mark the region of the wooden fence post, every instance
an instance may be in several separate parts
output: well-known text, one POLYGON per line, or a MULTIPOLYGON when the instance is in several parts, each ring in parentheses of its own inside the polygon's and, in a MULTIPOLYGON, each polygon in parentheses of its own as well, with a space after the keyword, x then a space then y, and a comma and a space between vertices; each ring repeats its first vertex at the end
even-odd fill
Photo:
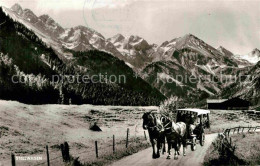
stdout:
POLYGON ((127 128, 127 132, 126 141, 126 148, 128 148, 128 144, 129 134, 129 128, 127 128))
POLYGON ((115 135, 113 135, 113 153, 115 153, 115 135))
POLYGON ((46 145, 46 149, 47 161, 47 165, 50 166, 50 161, 49 156, 48 145, 46 145))
POLYGON ((60 144, 60 149, 62 154, 62 158, 64 162, 65 161, 64 152, 64 144, 60 144))
POLYGON ((11 155, 11 162, 12 166, 16 166, 15 160, 15 156, 12 152, 11 155))
POLYGON ((96 158, 98 158, 98 148, 97 141, 95 141, 95 148, 96 154, 96 158))
POLYGON ((69 146, 69 144, 67 142, 63 142, 65 143, 60 145, 62 156, 64 162, 66 162, 70 161, 69 146))
POLYGON ((146 133, 144 130, 144 134, 145 140, 147 140, 146 133))
POLYGON ((238 132, 236 133, 239 133, 240 127, 239 125, 238 132))
POLYGON ((64 142, 64 148, 65 160, 66 162, 70 161, 69 147, 69 144, 66 142, 64 142))

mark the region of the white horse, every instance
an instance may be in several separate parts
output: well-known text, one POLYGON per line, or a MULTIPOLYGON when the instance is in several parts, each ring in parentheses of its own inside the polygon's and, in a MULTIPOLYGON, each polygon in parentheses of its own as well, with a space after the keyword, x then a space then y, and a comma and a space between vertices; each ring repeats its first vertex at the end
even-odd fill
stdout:
POLYGON ((186 142, 187 136, 186 129, 186 125, 184 122, 180 122, 176 123, 172 122, 169 118, 165 116, 163 120, 164 127, 165 131, 165 135, 167 140, 168 146, 168 154, 167 159, 171 159, 171 148, 175 148, 174 159, 178 159, 178 155, 180 155, 180 154, 179 150, 182 143, 183 147, 183 155, 186 156, 186 147, 187 143, 186 142))

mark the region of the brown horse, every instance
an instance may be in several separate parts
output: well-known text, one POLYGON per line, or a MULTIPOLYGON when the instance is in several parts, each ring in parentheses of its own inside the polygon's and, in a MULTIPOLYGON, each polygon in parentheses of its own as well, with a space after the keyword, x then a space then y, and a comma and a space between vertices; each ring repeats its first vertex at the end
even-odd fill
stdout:
POLYGON ((148 130, 149 135, 151 144, 152 144, 153 151, 152 158, 159 158, 160 156, 160 149, 163 148, 162 151, 162 153, 163 155, 165 151, 166 153, 165 142, 165 138, 164 131, 162 123, 160 119, 160 117, 156 117, 154 113, 150 112, 147 112, 142 116, 143 120, 143 128, 144 130, 148 130), (155 144, 157 144, 157 154, 155 149, 155 147, 156 149, 155 144))
POLYGON ((167 159, 171 159, 171 148, 174 148, 175 152, 174 155, 174 159, 178 159, 178 155, 180 154, 179 150, 182 143, 183 147, 183 155, 186 156, 186 144, 187 146, 186 140, 187 136, 186 129, 186 125, 184 122, 180 122, 176 123, 170 120, 168 117, 164 116, 163 121, 162 119, 165 130, 165 135, 167 140, 168 146, 168 154, 167 159))

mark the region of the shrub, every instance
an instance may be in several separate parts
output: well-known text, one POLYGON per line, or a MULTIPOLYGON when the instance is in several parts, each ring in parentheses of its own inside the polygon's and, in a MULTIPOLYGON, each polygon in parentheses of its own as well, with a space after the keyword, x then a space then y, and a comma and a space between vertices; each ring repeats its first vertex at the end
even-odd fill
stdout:
POLYGON ((228 140, 227 138, 226 140, 225 135, 223 138, 223 135, 219 135, 217 139, 212 143, 213 147, 213 151, 215 155, 215 156, 210 158, 208 162, 207 160, 204 164, 205 165, 244 165, 248 164, 246 162, 235 155, 235 152, 237 148, 237 145, 231 145, 228 140))
POLYGON ((159 112, 164 115, 173 119, 172 120, 174 120, 175 117, 176 119, 176 114, 174 117, 173 112, 173 111, 177 109, 178 107, 178 101, 179 101, 177 97, 170 97, 170 98, 162 102, 159 107, 159 112))

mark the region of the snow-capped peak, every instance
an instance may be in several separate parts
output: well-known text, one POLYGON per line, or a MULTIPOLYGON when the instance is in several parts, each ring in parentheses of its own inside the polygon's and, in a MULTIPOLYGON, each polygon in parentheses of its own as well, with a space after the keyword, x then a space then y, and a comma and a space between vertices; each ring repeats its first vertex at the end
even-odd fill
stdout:
POLYGON ((189 38, 187 39, 193 38, 197 38, 197 37, 190 33, 186 34, 182 37, 185 38, 189 38))
POLYGON ((133 59, 137 56, 141 54, 145 56, 146 55, 148 54, 149 56, 153 51, 154 53, 154 45, 149 45, 147 41, 141 37, 140 37, 136 35, 132 35, 128 37, 124 37, 123 35, 119 34, 116 35, 108 39, 117 49, 121 54, 129 58, 133 58, 133 59))
POLYGON ((108 39, 111 43, 115 43, 120 42, 126 39, 125 38, 122 34, 118 34, 108 39))
POLYGON ((191 34, 185 34, 187 35, 170 40, 172 41, 167 41, 162 44, 161 45, 158 49, 160 55, 163 55, 160 57, 171 57, 176 50, 180 50, 187 49, 192 50, 199 54, 204 55, 204 56, 213 58, 216 57, 220 57, 222 54, 217 50, 197 37, 191 34))
POLYGON ((256 63, 260 61, 260 50, 256 48, 252 50, 247 56, 252 63, 256 63))
POLYGON ((18 14, 18 15, 22 15, 23 14, 23 10, 21 6, 17 3, 15 4, 11 7, 11 10, 18 14))
POLYGON ((55 36, 57 36, 65 31, 59 24, 54 21, 54 19, 53 19, 48 15, 44 14, 44 15, 39 16, 39 20, 40 20, 38 24, 38 25, 41 29, 42 27, 44 31, 47 30, 49 34, 51 34, 55 36))
POLYGON ((182 37, 180 37, 173 40, 176 40, 177 39, 181 41, 186 44, 190 43, 194 43, 194 42, 198 44, 199 42, 201 44, 205 42, 203 41, 194 35, 189 33, 190 34, 187 34, 182 37))
POLYGON ((23 18, 28 21, 34 24, 34 23, 38 22, 38 17, 29 9, 24 9, 23 14, 23 18))
POLYGON ((207 47, 208 45, 203 41, 197 37, 189 33, 190 34, 187 34, 182 37, 176 38, 170 41, 169 44, 170 44, 176 48, 177 49, 181 49, 186 47, 193 48, 197 48, 204 49, 202 48, 207 49, 203 47, 207 47), (173 44, 174 43, 176 44, 173 44))
POLYGON ((249 53, 245 55, 236 55, 237 58, 243 59, 249 61, 251 63, 255 64, 259 62, 260 60, 260 50, 256 48, 254 49, 249 53))

